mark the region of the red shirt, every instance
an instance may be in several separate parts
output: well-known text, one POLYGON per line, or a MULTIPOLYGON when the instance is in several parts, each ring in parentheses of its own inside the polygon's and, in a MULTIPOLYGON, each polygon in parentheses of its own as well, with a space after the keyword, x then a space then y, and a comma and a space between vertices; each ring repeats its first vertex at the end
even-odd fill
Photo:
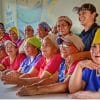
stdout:
POLYGON ((53 74, 57 71, 59 70, 60 64, 62 61, 61 55, 60 54, 56 54, 46 65, 46 60, 43 56, 34 67, 38 70, 38 75, 36 76, 41 77, 42 73, 45 71, 49 72, 49 73, 53 74))
POLYGON ((26 58, 25 54, 21 54, 23 53, 19 54, 18 54, 12 64, 11 65, 10 60, 8 56, 6 57, 2 60, 2 64, 4 65, 6 69, 15 70, 17 70, 20 66, 20 65, 25 58, 26 58))
POLYGON ((0 43, 3 42, 5 42, 7 40, 11 40, 8 34, 6 33, 5 32, 2 38, 0 38, 0 43))
POLYGON ((72 74, 74 71, 79 61, 75 61, 77 62, 74 62, 68 70, 67 74, 69 75, 73 75, 72 74))

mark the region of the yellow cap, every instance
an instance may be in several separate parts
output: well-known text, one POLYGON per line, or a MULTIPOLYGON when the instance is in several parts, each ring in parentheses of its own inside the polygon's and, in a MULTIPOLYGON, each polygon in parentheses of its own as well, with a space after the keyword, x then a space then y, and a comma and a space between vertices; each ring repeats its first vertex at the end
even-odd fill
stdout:
POLYGON ((9 31, 12 31, 16 33, 19 38, 19 33, 17 28, 14 26, 15 27, 11 27, 9 31))
POLYGON ((92 45, 100 43, 100 28, 98 29, 97 30, 95 34, 94 41, 93 39, 92 45))

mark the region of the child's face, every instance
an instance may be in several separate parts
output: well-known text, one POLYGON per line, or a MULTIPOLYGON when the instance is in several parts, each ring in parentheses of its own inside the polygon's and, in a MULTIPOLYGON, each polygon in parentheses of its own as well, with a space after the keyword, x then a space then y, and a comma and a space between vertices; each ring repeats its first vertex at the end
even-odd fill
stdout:
POLYGON ((70 30, 71 26, 66 22, 67 21, 61 20, 57 22, 57 31, 61 33, 61 35, 66 35, 70 33, 70 30))
POLYGON ((46 39, 43 39, 41 47, 42 55, 47 58, 50 58, 57 53, 57 49, 50 39, 48 38, 44 38, 46 39))
POLYGON ((96 44, 92 46, 90 52, 91 52, 91 56, 93 60, 96 64, 100 65, 100 44, 96 44))

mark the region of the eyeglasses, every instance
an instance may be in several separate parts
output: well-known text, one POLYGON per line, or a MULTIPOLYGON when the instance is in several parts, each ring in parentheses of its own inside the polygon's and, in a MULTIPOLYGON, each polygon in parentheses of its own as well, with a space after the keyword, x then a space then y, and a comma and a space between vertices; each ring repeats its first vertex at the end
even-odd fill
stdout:
POLYGON ((68 48, 72 46, 74 44, 70 43, 63 42, 63 43, 58 46, 61 48, 68 48))
POLYGON ((66 42, 63 40, 62 39, 60 35, 59 35, 57 39, 57 44, 58 44, 60 48, 67 48, 71 46, 73 44, 70 42, 66 42))

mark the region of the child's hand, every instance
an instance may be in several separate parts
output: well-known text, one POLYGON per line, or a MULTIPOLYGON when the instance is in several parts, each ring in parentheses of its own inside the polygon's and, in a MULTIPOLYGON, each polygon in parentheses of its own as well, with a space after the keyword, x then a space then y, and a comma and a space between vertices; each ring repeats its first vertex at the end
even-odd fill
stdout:
POLYGON ((78 65, 79 66, 83 69, 83 68, 87 68, 92 69, 92 70, 97 68, 99 66, 96 64, 91 60, 83 60, 79 62, 78 65))

